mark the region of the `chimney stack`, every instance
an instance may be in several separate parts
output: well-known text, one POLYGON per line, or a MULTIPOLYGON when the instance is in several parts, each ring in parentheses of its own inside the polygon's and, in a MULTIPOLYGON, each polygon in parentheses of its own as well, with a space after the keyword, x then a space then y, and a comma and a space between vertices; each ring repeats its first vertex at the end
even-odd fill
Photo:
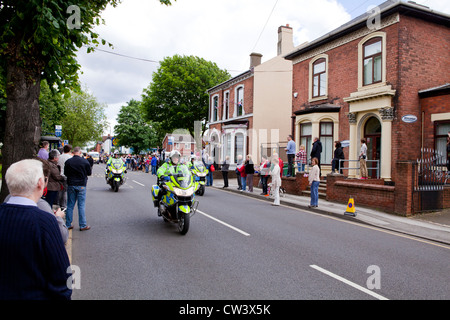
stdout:
POLYGON ((277 55, 286 54, 290 52, 294 49, 293 38, 293 30, 288 24, 285 26, 280 26, 278 29, 278 38, 277 51, 277 55))
POLYGON ((256 53, 251 53, 250 56, 250 69, 257 66, 261 64, 262 56, 262 54, 256 53))

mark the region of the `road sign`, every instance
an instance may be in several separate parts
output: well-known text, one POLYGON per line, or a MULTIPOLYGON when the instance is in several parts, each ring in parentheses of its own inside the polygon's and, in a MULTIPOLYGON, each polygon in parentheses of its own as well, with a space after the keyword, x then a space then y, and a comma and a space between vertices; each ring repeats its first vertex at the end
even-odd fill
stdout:
POLYGON ((62 135, 62 126, 60 125, 55 125, 55 136, 57 137, 61 137, 62 135))

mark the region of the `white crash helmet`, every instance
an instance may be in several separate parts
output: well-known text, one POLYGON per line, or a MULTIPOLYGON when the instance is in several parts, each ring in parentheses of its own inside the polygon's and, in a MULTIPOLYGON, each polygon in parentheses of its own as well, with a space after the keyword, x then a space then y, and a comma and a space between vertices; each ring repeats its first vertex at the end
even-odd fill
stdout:
POLYGON ((178 150, 174 150, 170 152, 169 157, 172 161, 172 158, 176 156, 177 157, 180 159, 181 158, 181 154, 178 150))

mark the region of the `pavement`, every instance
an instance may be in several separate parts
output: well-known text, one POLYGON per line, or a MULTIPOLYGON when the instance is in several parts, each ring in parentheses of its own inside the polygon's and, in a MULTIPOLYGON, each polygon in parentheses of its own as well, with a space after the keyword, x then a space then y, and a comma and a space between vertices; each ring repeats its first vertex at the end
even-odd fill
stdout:
MULTIPOLYGON (((319 204, 317 208, 308 208, 310 201, 310 197, 287 194, 280 197, 280 201, 281 205, 333 216, 357 222, 419 238, 450 245, 450 209, 446 209, 438 212, 433 212, 421 214, 417 214, 411 217, 405 217, 393 214, 382 212, 374 209, 362 207, 355 202, 356 216, 352 216, 344 214, 347 210, 347 204, 332 202, 323 199, 319 199, 319 204)), ((224 190, 267 201, 273 203, 273 198, 262 196, 262 189, 254 187, 254 192, 236 190, 238 186, 234 178, 230 180, 228 188, 222 189, 224 180, 216 179, 213 182, 213 188, 224 190)))

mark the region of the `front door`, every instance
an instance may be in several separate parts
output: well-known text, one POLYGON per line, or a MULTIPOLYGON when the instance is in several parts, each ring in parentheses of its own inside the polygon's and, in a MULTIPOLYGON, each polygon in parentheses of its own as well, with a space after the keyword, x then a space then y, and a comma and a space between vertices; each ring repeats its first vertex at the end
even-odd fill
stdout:
MULTIPOLYGON (((376 117, 372 117, 366 122, 365 129, 365 136, 367 147, 367 160, 378 160, 378 165, 382 164, 381 163, 381 124, 376 117)), ((373 161, 367 162, 368 173, 369 177, 373 178, 377 178, 377 174, 379 174, 377 171, 377 162, 373 161)))

